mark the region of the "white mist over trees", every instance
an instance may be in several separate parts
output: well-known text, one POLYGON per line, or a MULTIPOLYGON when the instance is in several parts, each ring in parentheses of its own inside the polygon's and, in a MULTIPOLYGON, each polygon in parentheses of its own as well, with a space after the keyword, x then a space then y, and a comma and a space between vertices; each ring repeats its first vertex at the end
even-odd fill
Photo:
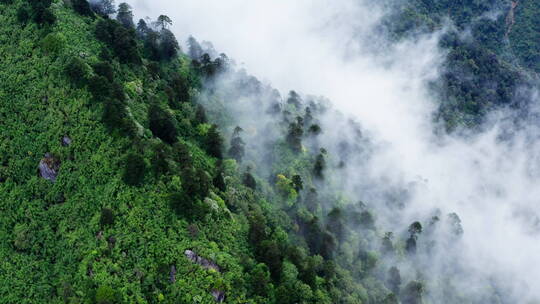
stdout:
MULTIPOLYGON (((213 1, 129 0, 138 17, 168 15, 174 22, 170 28, 179 40, 186 41, 190 35, 213 42, 216 48, 233 58, 250 73, 280 89, 282 95, 292 89, 308 94, 322 95, 330 99, 336 109, 358 121, 373 141, 369 161, 360 167, 348 166, 344 175, 352 193, 359 188, 365 191, 357 194, 359 198, 383 203, 382 193, 392 188, 407 190, 408 196, 406 208, 398 213, 385 213, 384 207, 377 207, 379 220, 390 229, 407 226, 414 221, 429 219, 438 209, 443 218, 455 211, 459 215, 464 230, 459 249, 454 253, 452 244, 447 244, 429 260, 420 261, 435 271, 448 271, 448 267, 456 263, 464 288, 471 292, 482 285, 484 279, 489 278, 509 288, 506 292, 527 301, 540 296, 540 254, 538 201, 540 197, 540 178, 538 130, 533 127, 515 130, 504 120, 512 114, 506 111, 492 114, 490 127, 480 134, 452 135, 433 135, 438 126, 431 119, 437 102, 430 94, 426 84, 437 77, 445 55, 438 47, 438 35, 424 36, 397 44, 389 44, 376 30, 377 22, 385 11, 367 1, 286 1, 249 1, 245 0, 213 1), (502 140, 502 133, 509 134, 502 140)), ((342 121, 335 121, 335 115, 322 122, 324 146, 337 146, 332 135, 343 132, 342 121)), ((249 129, 242 125, 247 134, 249 129)))

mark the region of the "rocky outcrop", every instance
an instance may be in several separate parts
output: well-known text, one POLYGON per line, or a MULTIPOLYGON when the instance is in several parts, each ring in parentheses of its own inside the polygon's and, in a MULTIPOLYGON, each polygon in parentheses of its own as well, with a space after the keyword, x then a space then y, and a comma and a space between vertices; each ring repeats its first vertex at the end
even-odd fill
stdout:
POLYGON ((171 283, 175 283, 176 281, 176 267, 173 265, 170 270, 169 277, 171 283))
MULTIPOLYGON (((210 260, 201 257, 191 250, 185 250, 184 254, 190 261, 199 265, 205 269, 208 270, 214 270, 218 272, 221 272, 220 267, 214 262, 210 260)), ((225 300, 225 292, 220 290, 215 289, 211 291, 211 295, 212 295, 216 303, 223 303, 225 300)))
POLYGON ((66 147, 70 145, 71 145, 72 141, 70 137, 66 135, 64 136, 63 136, 61 141, 62 145, 62 146, 66 147))
POLYGON ((214 300, 218 303, 223 303, 225 300, 225 293, 222 291, 217 290, 213 290, 211 293, 214 298, 214 300))
POLYGON ((58 175, 58 173, 60 166, 60 161, 54 157, 54 156, 49 153, 46 153, 44 157, 40 162, 38 167, 39 175, 43 178, 50 181, 55 182, 58 175))
POLYGON ((212 261, 209 260, 201 257, 191 250, 186 250, 184 253, 187 258, 192 262, 197 264, 207 270, 214 270, 220 273, 220 269, 218 265, 212 261))

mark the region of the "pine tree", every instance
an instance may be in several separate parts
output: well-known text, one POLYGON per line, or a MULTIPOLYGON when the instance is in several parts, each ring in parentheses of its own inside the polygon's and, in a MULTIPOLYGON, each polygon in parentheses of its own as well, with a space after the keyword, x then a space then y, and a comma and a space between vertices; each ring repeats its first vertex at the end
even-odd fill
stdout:
POLYGON ((233 158, 240 164, 245 154, 245 144, 241 137, 240 138, 240 134, 243 130, 243 129, 237 126, 234 131, 232 139, 230 144, 231 146, 229 150, 229 155, 233 158))
POLYGON ((208 154, 219 159, 221 159, 222 158, 223 140, 217 126, 218 125, 212 125, 207 134, 205 138, 206 148, 206 152, 207 150, 208 154))
POLYGON ((118 10, 117 19, 125 28, 131 29, 135 27, 133 19, 133 13, 132 9, 130 5, 126 3, 121 3, 119 6, 118 10))

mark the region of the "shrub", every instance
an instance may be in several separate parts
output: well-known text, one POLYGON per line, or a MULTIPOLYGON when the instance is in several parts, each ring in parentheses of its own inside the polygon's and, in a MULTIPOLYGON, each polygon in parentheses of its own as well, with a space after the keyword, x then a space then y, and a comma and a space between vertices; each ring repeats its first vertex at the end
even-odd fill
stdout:
POLYGON ((30 248, 32 244, 33 240, 33 235, 31 231, 28 226, 21 224, 17 224, 15 227, 13 232, 14 236, 14 247, 18 250, 26 250, 30 248))
POLYGON ((61 52, 64 48, 66 44, 66 39, 64 35, 60 34, 50 33, 41 41, 41 45, 44 51, 49 54, 57 54, 61 52))
POLYGON ((116 293, 111 287, 106 285, 102 285, 97 289, 95 297, 96 304, 110 304, 117 303, 117 297, 116 293))

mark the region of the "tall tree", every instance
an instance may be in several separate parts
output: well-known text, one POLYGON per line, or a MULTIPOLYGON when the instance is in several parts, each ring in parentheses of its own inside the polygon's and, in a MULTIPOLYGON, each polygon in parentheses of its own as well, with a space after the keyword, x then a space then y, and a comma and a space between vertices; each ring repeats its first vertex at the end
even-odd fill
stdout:
POLYGON ((229 155, 233 158, 239 163, 241 162, 245 154, 245 144, 241 137, 240 138, 240 133, 244 130, 238 126, 237 126, 234 131, 232 139, 230 144, 231 146, 229 150, 229 155))
POLYGON ((388 287, 394 294, 398 295, 400 292, 400 287, 402 283, 400 272, 398 268, 394 266, 390 268, 387 277, 387 281, 388 287))
POLYGON ((78 13, 83 16, 92 16, 94 15, 92 10, 91 9, 90 5, 87 0, 72 0, 72 5, 74 10, 78 13))
POLYGON ((126 3, 121 3, 119 6, 118 10, 117 19, 123 26, 130 29, 135 27, 135 25, 133 19, 133 13, 132 9, 130 5, 126 3))
POLYGON ((155 136, 161 139, 165 142, 171 144, 177 142, 178 131, 176 127, 176 121, 172 115, 160 106, 157 104, 151 104, 149 111, 149 125, 150 129, 155 136))
POLYGON ((209 129, 205 139, 206 146, 206 150, 210 155, 219 159, 221 159, 222 158, 223 140, 217 126, 218 125, 212 125, 210 129, 209 129))
POLYGON ((168 16, 164 15, 160 15, 157 20, 156 23, 157 26, 161 27, 162 30, 166 29, 167 27, 172 25, 172 21, 168 16))
POLYGON ((303 122, 301 118, 297 116, 297 121, 290 124, 289 126, 289 130, 287 135, 286 140, 289 145, 289 146, 293 151, 298 153, 302 150, 302 146, 303 126, 303 122))
POLYGON ((116 10, 114 0, 93 0, 91 1, 90 2, 90 6, 93 11, 98 14, 104 16, 108 16, 112 15, 116 13, 116 10))
POLYGON ((202 48, 196 39, 192 36, 190 36, 187 41, 188 49, 188 55, 194 60, 198 60, 203 56, 204 52, 202 48))
POLYGON ((287 100, 287 104, 293 105, 297 110, 301 105, 301 101, 302 103, 300 96, 295 90, 289 92, 289 95, 287 100))
POLYGON ((178 42, 174 34, 170 30, 163 28, 160 33, 160 43, 159 47, 160 51, 160 59, 165 60, 169 60, 177 56, 180 49, 178 42))

